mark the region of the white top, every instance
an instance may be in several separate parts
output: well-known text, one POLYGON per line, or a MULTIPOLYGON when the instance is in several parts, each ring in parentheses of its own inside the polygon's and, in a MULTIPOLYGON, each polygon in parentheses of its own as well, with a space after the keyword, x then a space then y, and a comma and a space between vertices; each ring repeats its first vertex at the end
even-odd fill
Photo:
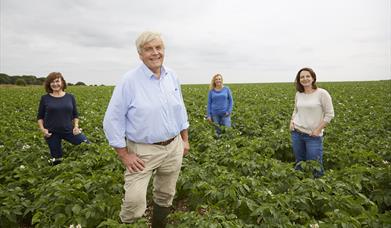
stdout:
MULTIPOLYGON (((297 92, 295 96, 295 105, 294 110, 292 115, 292 119, 296 129, 309 134, 319 126, 322 121, 329 123, 334 116, 334 110, 331 97, 329 93, 325 89, 317 88, 313 93, 309 94, 302 92, 297 92)), ((320 135, 321 137, 323 134, 323 129, 320 135)))

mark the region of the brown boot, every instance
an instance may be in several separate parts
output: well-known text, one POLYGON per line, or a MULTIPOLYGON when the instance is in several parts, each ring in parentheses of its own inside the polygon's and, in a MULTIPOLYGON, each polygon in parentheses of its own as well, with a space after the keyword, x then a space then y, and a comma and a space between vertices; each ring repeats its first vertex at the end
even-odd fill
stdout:
POLYGON ((166 218, 170 212, 170 208, 168 207, 162 207, 158 205, 154 202, 153 205, 153 209, 152 224, 152 228, 165 228, 166 226, 167 220, 166 218))

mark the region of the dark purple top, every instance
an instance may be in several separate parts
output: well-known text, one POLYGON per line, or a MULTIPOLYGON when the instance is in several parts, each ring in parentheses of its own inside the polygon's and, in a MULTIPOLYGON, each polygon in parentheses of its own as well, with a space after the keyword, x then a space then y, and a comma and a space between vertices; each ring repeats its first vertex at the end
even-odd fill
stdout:
POLYGON ((71 133, 73 129, 73 122, 72 124, 73 119, 78 118, 78 114, 76 106, 76 102, 74 96, 68 93, 67 92, 64 96, 60 97, 54 97, 48 94, 42 96, 40 102, 37 117, 38 120, 43 118, 43 124, 45 128, 49 130, 49 132, 60 133, 71 133))

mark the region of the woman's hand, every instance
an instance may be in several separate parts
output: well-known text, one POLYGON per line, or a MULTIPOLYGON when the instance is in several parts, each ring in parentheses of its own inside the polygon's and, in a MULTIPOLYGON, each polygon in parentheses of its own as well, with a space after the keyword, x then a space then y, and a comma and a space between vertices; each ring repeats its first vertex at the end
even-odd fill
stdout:
POLYGON ((211 123, 212 122, 212 118, 211 117, 207 117, 207 120, 211 123))
POLYGON ((42 133, 43 133, 44 137, 44 138, 48 138, 53 134, 49 132, 49 130, 44 127, 44 124, 43 119, 39 119, 38 122, 38 126, 42 133))
POLYGON ((73 134, 76 135, 80 134, 82 130, 82 129, 78 127, 74 127, 73 130, 73 134))
POLYGON ((310 135, 310 136, 317 137, 321 134, 321 129, 316 129, 312 131, 310 135))
POLYGON ((41 130, 45 138, 48 138, 53 134, 49 132, 48 129, 45 128, 41 129, 41 130))
POLYGON ((323 129, 326 127, 327 123, 328 122, 322 121, 318 127, 314 130, 311 132, 310 136, 316 137, 320 136, 320 133, 321 135, 323 129))
POLYGON ((290 131, 294 131, 295 127, 294 122, 292 121, 290 121, 290 126, 289 127, 290 131))
POLYGON ((230 115, 230 113, 226 112, 225 115, 226 117, 230 115))

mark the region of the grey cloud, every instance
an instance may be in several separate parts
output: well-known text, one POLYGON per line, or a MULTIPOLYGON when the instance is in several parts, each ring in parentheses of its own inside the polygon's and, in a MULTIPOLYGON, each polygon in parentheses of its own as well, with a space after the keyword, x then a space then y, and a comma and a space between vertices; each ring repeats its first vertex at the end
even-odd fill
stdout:
POLYGON ((115 79, 128 69, 140 63, 134 45, 134 41, 141 31, 150 30, 161 32, 166 42, 166 63, 180 74, 184 83, 208 83, 213 72, 224 72, 226 82, 292 81, 292 75, 303 65, 312 66, 329 80, 353 80, 367 77, 368 66, 380 66, 370 75, 379 75, 379 78, 390 77, 391 68, 389 64, 391 56, 390 12, 385 6, 389 0, 356 0, 317 2, 302 0, 295 1, 285 0, 274 2, 244 0, 240 2, 233 0, 191 0, 187 1, 175 0, 148 0, 144 1, 124 0, 107 1, 83 0, 1 0, 0 71, 11 74, 45 74, 51 70, 61 70, 65 72, 70 81, 82 80, 93 84, 114 84, 115 79))

